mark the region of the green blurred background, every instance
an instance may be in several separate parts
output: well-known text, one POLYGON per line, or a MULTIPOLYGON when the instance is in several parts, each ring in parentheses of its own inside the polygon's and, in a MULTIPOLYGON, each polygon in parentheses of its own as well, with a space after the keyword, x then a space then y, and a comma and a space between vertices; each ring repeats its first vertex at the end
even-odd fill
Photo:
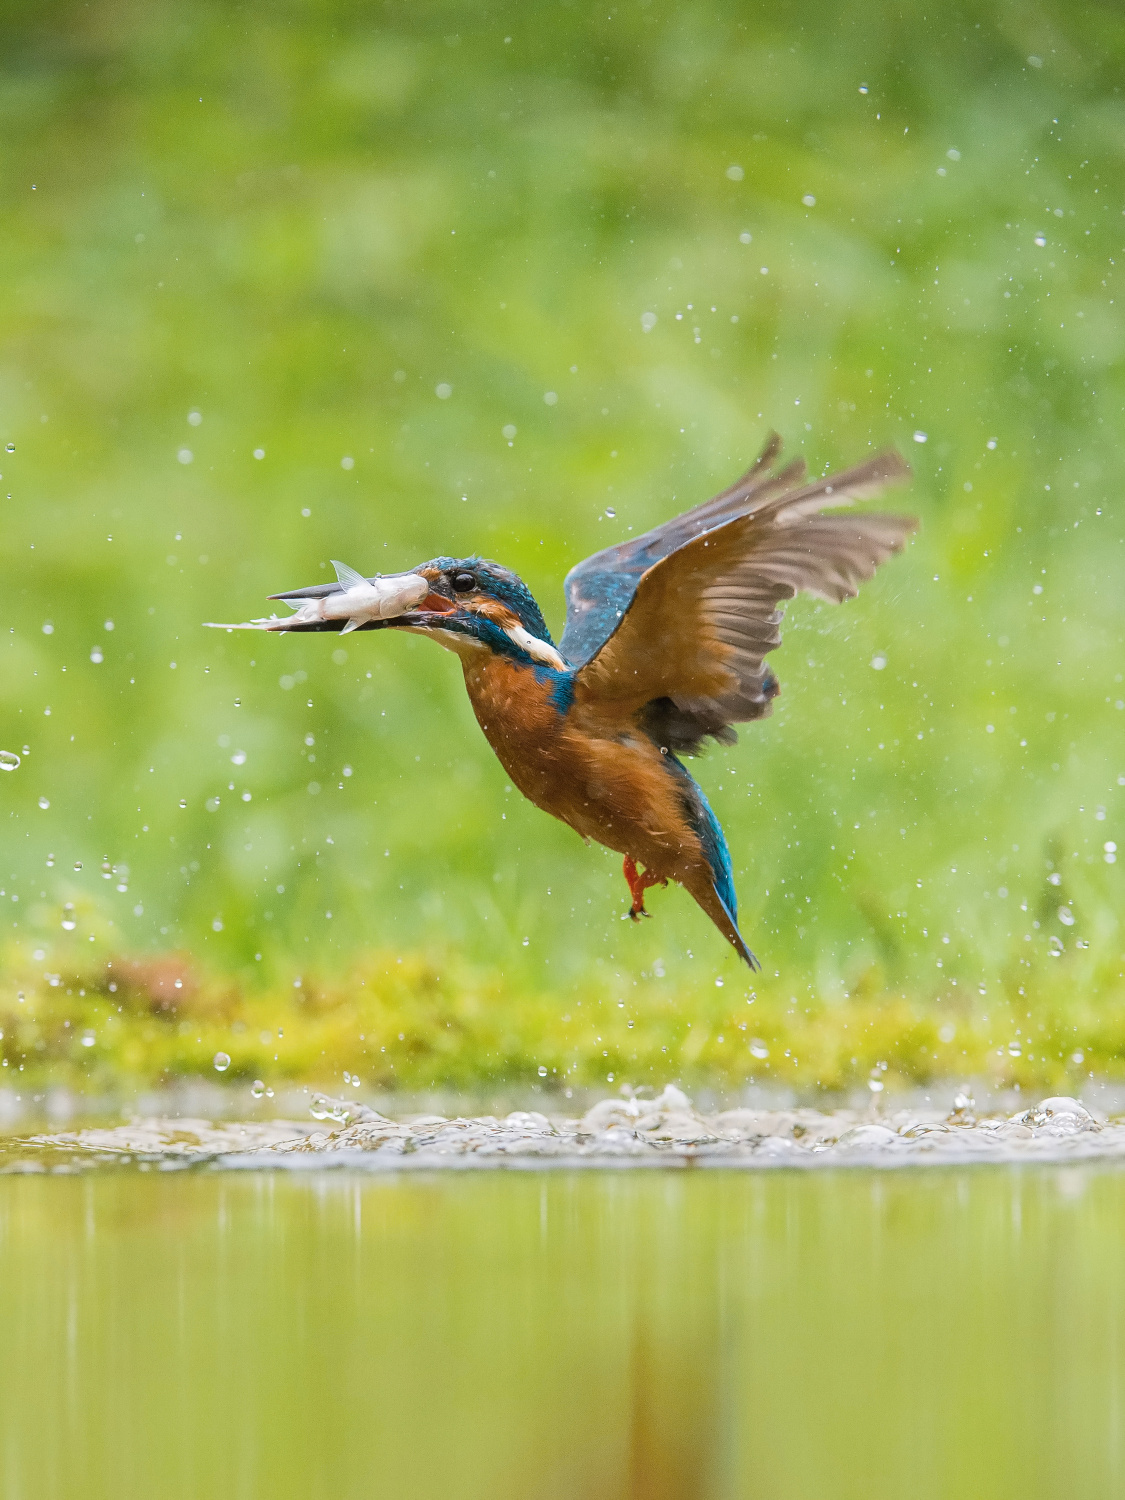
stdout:
MULTIPOLYGON (((1051 1070, 1116 1065, 1125 1035, 1121 923, 1125 740, 1120 473, 1125 21, 1116 5, 824 3, 225 4, 9 4, 0 28, 0 414, 3 586, 0 746, 24 758, 2 781, 4 961, 0 995, 11 1062, 89 1076, 108 1034, 79 1049, 83 999, 114 1025, 105 959, 171 953, 191 981, 143 970, 144 1017, 174 1015, 189 989, 225 985, 214 1036, 189 1022, 158 1072, 206 1067, 237 995, 291 1008, 318 984, 324 1013, 344 1003, 357 965, 418 975, 386 1000, 391 1045, 421 990, 490 1017, 488 1039, 433 1016, 428 1078, 563 1070, 566 1047, 600 1071, 610 1023, 627 1069, 633 1022, 649 1036, 648 1072, 698 1065, 749 1075, 756 1029, 778 1054, 786 1027, 846 1029, 850 1005, 899 1016, 914 1040, 908 1072, 1027 1068, 1030 1035, 1051 1070), (742 471, 774 426, 817 473, 893 444, 911 460, 920 538, 852 604, 790 608, 775 716, 693 766, 729 833, 746 935, 766 965, 756 985, 683 892, 656 893, 651 924, 627 925, 619 864, 512 793, 472 719, 455 659, 421 639, 226 636, 199 627, 262 613, 266 593, 320 581, 332 556, 368 573, 476 550, 520 571, 560 630, 564 571, 588 553, 705 499, 742 471), (603 1008, 581 1037, 564 1029, 583 995, 603 1008)), ((329 1072, 369 1043, 344 1010, 329 1072)), ((834 1079, 880 1061, 843 1039, 834 1079)), ((267 1068, 265 1043, 234 1072, 267 1068)))

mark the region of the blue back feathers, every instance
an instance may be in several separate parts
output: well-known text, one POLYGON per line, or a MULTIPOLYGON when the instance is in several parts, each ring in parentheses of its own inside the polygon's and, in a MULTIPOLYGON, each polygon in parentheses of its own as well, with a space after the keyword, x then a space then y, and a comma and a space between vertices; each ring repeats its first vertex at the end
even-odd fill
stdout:
POLYGON ((591 660, 615 631, 633 601, 646 563, 628 571, 599 572, 572 585, 575 569, 567 580, 568 606, 566 624, 560 646, 561 653, 574 667, 581 667, 591 660))

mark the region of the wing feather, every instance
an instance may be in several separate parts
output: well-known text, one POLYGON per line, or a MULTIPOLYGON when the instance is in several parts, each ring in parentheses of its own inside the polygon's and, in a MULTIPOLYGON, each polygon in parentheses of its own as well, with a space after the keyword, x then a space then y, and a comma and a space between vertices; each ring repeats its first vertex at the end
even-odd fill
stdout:
POLYGON ((633 715, 668 748, 693 753, 707 735, 729 743, 732 724, 766 715, 778 686, 763 658, 780 644, 781 605, 801 591, 834 603, 853 597, 887 557, 900 550, 916 524, 914 518, 881 514, 833 515, 824 510, 849 505, 910 473, 897 453, 883 453, 844 474, 804 484, 803 464, 792 464, 775 476, 766 472, 780 446, 772 439, 757 464, 724 494, 640 538, 586 560, 568 576, 568 619, 562 651, 577 668, 576 693, 585 704, 601 703, 618 715, 633 715), (591 646, 597 603, 579 609, 574 601, 612 578, 612 607, 599 620, 605 638, 591 646), (617 560, 622 570, 607 575, 617 560))

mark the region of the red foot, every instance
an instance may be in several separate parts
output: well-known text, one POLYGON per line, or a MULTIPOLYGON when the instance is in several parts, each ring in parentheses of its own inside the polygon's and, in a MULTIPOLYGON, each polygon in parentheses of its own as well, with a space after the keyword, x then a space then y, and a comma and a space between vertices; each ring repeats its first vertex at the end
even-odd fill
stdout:
POLYGON ((638 871, 636 863, 631 856, 625 856, 623 864, 623 871, 632 896, 632 906, 627 915, 632 920, 636 921, 642 916, 649 916, 644 904, 644 891, 650 887, 658 885, 667 886, 667 878, 655 875, 647 870, 643 874, 638 871))

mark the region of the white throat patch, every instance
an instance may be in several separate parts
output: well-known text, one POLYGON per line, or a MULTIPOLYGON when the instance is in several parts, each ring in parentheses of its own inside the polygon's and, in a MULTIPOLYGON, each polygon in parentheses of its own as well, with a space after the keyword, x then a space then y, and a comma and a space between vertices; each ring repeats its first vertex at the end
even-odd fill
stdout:
POLYGON ((519 625, 506 627, 505 632, 511 641, 534 659, 557 670, 564 671, 568 669, 566 663, 554 647, 530 634, 525 628, 519 625))

